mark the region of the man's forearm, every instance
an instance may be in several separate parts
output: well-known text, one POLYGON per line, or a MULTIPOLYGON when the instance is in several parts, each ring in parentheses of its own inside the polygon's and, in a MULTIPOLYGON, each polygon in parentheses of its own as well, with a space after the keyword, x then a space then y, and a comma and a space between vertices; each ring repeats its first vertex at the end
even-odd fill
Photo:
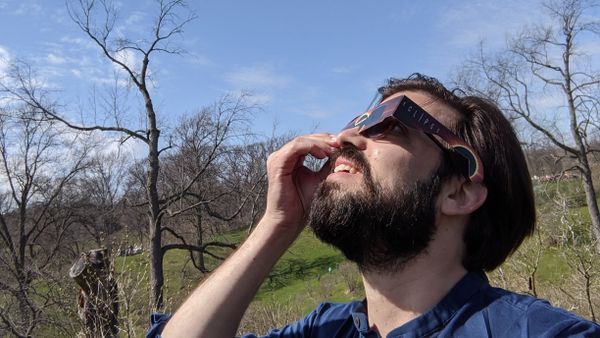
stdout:
POLYGON ((322 159, 333 153, 340 145, 331 134, 322 133, 297 137, 270 155, 267 161, 268 188, 265 215, 254 231, 240 248, 197 288, 177 311, 167 324, 162 333, 163 337, 233 337, 243 315, 261 284, 279 258, 297 237, 304 225, 303 220, 307 216, 314 193, 331 169, 329 162, 318 172, 314 172, 303 166, 304 158, 307 154, 322 159))
POLYGON ((191 295, 176 312, 163 330, 162 337, 233 337, 244 313, 262 283, 277 261, 296 238, 298 234, 293 232, 278 230, 284 228, 263 219, 241 247, 202 283, 191 295))

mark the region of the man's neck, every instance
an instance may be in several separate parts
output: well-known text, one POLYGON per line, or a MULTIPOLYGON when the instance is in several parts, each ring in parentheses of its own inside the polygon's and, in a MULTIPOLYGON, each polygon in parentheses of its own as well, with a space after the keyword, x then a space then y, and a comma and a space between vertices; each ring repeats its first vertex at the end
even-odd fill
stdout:
POLYGON ((455 252, 450 252, 446 249, 435 252, 426 252, 408 262, 398 271, 391 273, 380 273, 368 272, 363 275, 367 305, 368 320, 371 328, 377 330, 383 338, 392 330, 406 323, 431 309, 443 299, 453 287, 467 272, 459 261, 448 257, 457 257, 455 252))

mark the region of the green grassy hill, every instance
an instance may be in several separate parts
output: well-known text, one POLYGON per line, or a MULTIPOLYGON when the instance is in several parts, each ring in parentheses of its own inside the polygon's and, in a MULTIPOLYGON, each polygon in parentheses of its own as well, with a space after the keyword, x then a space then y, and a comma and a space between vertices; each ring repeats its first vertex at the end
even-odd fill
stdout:
MULTIPOLYGON (((309 230, 305 230, 283 256, 263 284, 255 298, 253 306, 280 307, 287 303, 294 303, 294 308, 306 314, 323 300, 345 301, 362 297, 362 290, 357 269, 348 263, 344 263, 344 257, 339 251, 319 241, 309 230)), ((132 299, 123 301, 129 309, 137 309, 128 314, 121 311, 137 328, 136 332, 142 332, 147 318, 148 266, 146 254, 115 258, 115 273, 122 288, 122 297, 132 299)), ((195 269, 192 264, 188 253, 181 250, 172 250, 166 253, 164 261, 166 311, 174 311, 187 296, 206 276, 195 269)), ((218 240, 241 244, 247 235, 246 228, 221 235, 218 240)), ((220 262, 207 256, 206 265, 211 269, 215 269, 220 262)), ((232 250, 221 249, 216 253, 225 257, 232 250)))
MULTIPOLYGON (((585 280, 579 272, 585 259, 589 258, 594 272, 600 272, 595 254, 579 250, 589 244, 589 219, 585 205, 581 204, 581 193, 576 182, 568 182, 563 188, 555 184, 536 187, 539 215, 539 230, 500 268, 489 275, 492 284, 519 292, 528 293, 549 299, 555 304, 589 317, 589 306, 585 298, 585 280), (566 196, 565 211, 558 208, 556 204, 562 196, 566 196), (576 256, 577 252, 583 252, 583 261, 576 256)), ((299 318, 312 310, 322 301, 345 301, 364 298, 359 273, 354 265, 347 263, 341 253, 331 247, 320 242, 309 230, 305 230, 277 264, 261 287, 242 324, 241 331, 264 332, 267 328, 276 327, 299 318)), ((148 278, 147 256, 142 255, 115 258, 115 269, 123 289, 124 302, 124 306, 134 310, 121 312, 138 334, 145 330, 149 311, 147 306, 148 278)), ((166 283, 165 288, 166 311, 174 311, 205 276, 194 268, 186 251, 172 250, 167 253, 164 262, 166 283)), ((215 239, 239 244, 247 237, 247 229, 242 229, 225 234, 215 239)), ((220 262, 207 256, 206 266, 213 270, 220 262)), ((600 306, 598 292, 593 293, 592 306, 600 306)), ((222 250, 217 253, 223 257, 230 254, 232 250, 222 250)), ((597 278, 592 285, 596 290, 599 284, 597 278)))

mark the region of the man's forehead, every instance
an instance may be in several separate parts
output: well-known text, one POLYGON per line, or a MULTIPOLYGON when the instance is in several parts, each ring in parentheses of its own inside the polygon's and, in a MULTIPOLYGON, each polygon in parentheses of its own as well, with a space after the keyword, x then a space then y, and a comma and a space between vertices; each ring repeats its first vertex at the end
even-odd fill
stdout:
POLYGON ((447 127, 452 126, 459 118, 460 114, 455 109, 438 98, 424 91, 402 91, 392 94, 384 100, 384 102, 402 95, 406 96, 430 114, 436 119, 447 127))

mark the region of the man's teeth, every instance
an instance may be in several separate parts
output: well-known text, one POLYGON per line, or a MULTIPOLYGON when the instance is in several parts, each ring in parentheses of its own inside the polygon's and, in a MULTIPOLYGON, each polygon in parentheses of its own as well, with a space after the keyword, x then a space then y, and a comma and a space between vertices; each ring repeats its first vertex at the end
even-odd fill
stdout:
POLYGON ((355 168, 347 164, 340 164, 334 168, 334 173, 340 172, 343 171, 349 172, 350 174, 354 174, 358 172, 355 168))

